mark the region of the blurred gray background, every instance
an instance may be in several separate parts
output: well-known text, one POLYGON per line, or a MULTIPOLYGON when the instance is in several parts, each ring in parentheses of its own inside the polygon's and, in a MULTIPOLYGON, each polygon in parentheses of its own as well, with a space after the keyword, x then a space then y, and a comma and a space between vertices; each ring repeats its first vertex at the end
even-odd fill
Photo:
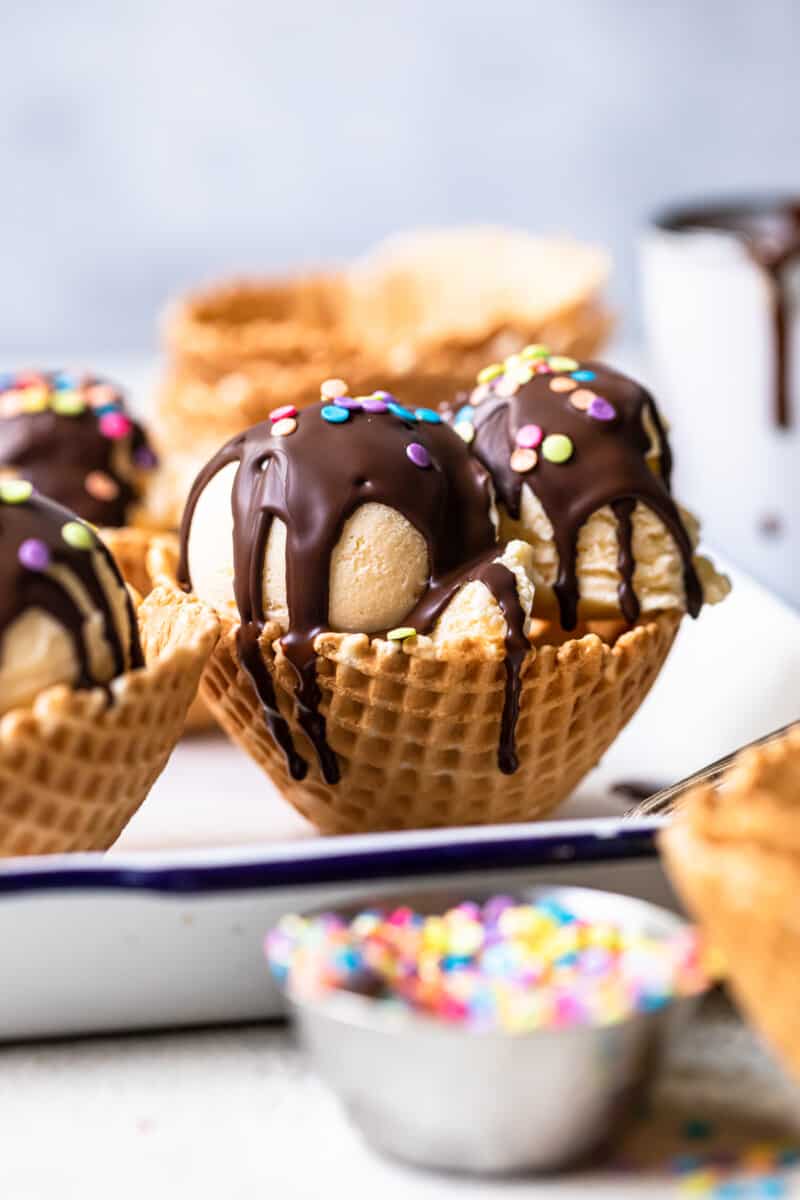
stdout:
POLYGON ((155 343, 155 315, 170 292, 229 271, 262 271, 342 259, 396 228, 445 222, 502 221, 545 231, 565 230, 610 245, 616 258, 614 297, 635 332, 634 238, 647 212, 667 198, 718 190, 800 186, 800 4, 795 0, 677 0, 668 4, 629 0, 495 0, 481 4, 451 0, 289 0, 140 0, 136 3, 3 0, 0 4, 0 249, 4 285, 0 302, 0 349, 11 353, 149 350, 155 343))

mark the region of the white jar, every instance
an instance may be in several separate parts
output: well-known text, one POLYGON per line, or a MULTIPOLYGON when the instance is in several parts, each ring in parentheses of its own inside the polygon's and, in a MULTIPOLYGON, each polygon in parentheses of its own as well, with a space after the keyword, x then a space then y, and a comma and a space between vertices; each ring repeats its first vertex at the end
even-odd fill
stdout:
POLYGON ((656 394, 670 425, 675 453, 675 494, 702 518, 705 538, 781 595, 800 607, 800 278, 800 257, 791 258, 781 273, 786 319, 786 366, 787 427, 780 426, 777 413, 779 358, 776 345, 775 278, 757 263, 742 236, 722 229, 673 227, 682 223, 678 220, 655 221, 641 239, 645 326, 656 394))

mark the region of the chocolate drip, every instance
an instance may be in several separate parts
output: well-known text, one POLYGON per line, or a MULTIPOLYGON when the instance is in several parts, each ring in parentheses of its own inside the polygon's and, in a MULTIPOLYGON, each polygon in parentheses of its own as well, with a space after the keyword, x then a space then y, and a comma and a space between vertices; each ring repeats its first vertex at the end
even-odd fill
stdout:
POLYGON ((792 421, 790 390, 791 366, 789 344, 791 310, 784 275, 785 267, 800 255, 800 201, 775 199, 727 204, 716 204, 669 212, 657 221, 660 228, 673 231, 710 230, 722 231, 738 238, 745 246, 750 256, 765 274, 769 285, 775 368, 773 419, 778 428, 790 428, 792 421))
POLYGON ((498 753, 498 765, 503 773, 512 774, 517 770, 516 735, 521 686, 521 668, 530 645, 524 632, 525 615, 520 602, 514 572, 496 559, 502 548, 495 545, 479 559, 469 566, 456 571, 440 582, 432 581, 425 595, 406 619, 410 625, 423 632, 429 632, 460 586, 473 581, 482 582, 496 599, 506 622, 504 669, 506 677, 504 704, 498 753))
POLYGON ((632 625, 638 620, 640 613, 640 605, 633 586, 633 579, 635 568, 635 560, 632 541, 633 535, 632 515, 636 505, 635 499, 627 498, 613 502, 611 506, 617 520, 618 532, 618 569, 620 576, 618 591, 621 611, 627 622, 632 625))
POLYGON ((143 666, 144 661, 132 605, 125 592, 131 639, 127 648, 123 645, 109 598, 97 575, 93 555, 100 554, 123 591, 124 585, 112 555, 99 539, 91 550, 75 548, 66 542, 61 532, 64 525, 74 520, 74 514, 45 498, 35 494, 22 503, 0 503, 0 645, 14 622, 27 610, 38 609, 52 616, 63 628, 72 642, 78 667, 77 688, 97 687, 92 671, 84 629, 87 616, 54 570, 60 568, 87 594, 93 608, 102 615, 104 637, 111 651, 115 676, 124 672, 129 662, 132 668, 143 666), (20 546, 33 542, 46 549, 49 564, 46 569, 31 570, 20 562, 20 546))
POLYGON ((613 419, 598 419, 571 404, 569 391, 553 391, 549 385, 561 373, 538 373, 510 397, 497 393, 499 379, 476 390, 470 402, 474 407, 474 453, 491 473, 500 499, 514 519, 520 516, 523 484, 527 484, 540 502, 552 526, 559 564, 554 589, 564 630, 576 628, 580 594, 577 573, 578 536, 582 526, 597 509, 609 504, 616 515, 619 533, 620 601, 624 616, 632 623, 638 618, 639 607, 633 587, 632 514, 637 502, 645 504, 659 517, 675 541, 682 558, 687 610, 696 617, 702 603, 702 589, 693 564, 692 544, 668 488, 672 462, 668 441, 653 400, 646 390, 627 377, 597 363, 581 364, 581 371, 591 373, 591 380, 580 379, 581 386, 607 401, 614 409, 613 419), (547 434, 564 434, 572 441, 573 453, 567 462, 550 462, 540 450, 537 466, 521 474, 511 467, 511 457, 520 428, 536 424, 547 434), (660 443, 660 474, 656 474, 646 462, 651 448, 648 423, 660 443))
POLYGON ((490 517, 491 485, 487 472, 446 424, 405 419, 392 412, 373 413, 352 409, 346 422, 332 425, 321 416, 323 405, 312 405, 299 413, 296 430, 286 437, 273 436, 271 422, 264 422, 232 439, 202 470, 192 489, 183 518, 179 578, 189 588, 188 539, 198 498, 211 479, 230 462, 239 463, 232 491, 235 599, 241 620, 237 636, 240 657, 263 707, 270 732, 284 752, 291 777, 301 779, 308 765, 296 750, 288 724, 279 711, 272 677, 264 663, 259 643, 265 624, 263 577, 265 550, 273 518, 286 525, 286 587, 290 629, 281 639, 281 649, 295 672, 295 717, 314 748, 324 780, 332 785, 339 780, 339 764, 327 741, 316 669, 315 638, 330 627, 328 616, 331 558, 348 519, 363 503, 380 503, 401 513, 425 539, 431 574, 425 592, 405 621, 421 633, 429 632, 459 586, 474 579, 483 581, 496 598, 506 619, 506 695, 499 750, 500 769, 511 772, 516 766, 514 743, 521 665, 528 645, 513 573, 494 561, 501 552, 490 517), (420 468, 406 452, 413 442, 429 454, 430 466, 420 468))
MULTIPOLYGON (((31 483, 36 490, 68 508, 83 519, 100 526, 120 527, 128 523, 129 510, 141 497, 141 487, 137 472, 138 459, 147 466, 155 465, 155 457, 143 428, 126 414, 123 394, 115 386, 94 378, 85 378, 81 384, 81 395, 99 387, 108 392, 108 403, 99 408, 88 407, 74 415, 61 414, 49 407, 39 411, 2 412, 3 391, 0 387, 0 468, 12 468, 15 474, 31 483), (110 437, 102 433, 101 417, 110 410, 127 418, 131 429, 122 437, 110 437), (104 476, 94 493, 86 488, 92 474, 104 476)), ((46 389, 55 373, 40 375, 46 389)), ((25 397, 25 391, 15 393, 25 397)))

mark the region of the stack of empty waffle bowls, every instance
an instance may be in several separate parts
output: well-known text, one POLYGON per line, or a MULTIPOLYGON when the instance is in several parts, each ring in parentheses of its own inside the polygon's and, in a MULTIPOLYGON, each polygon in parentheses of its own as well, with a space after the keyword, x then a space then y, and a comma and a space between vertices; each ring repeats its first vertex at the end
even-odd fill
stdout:
POLYGON ((164 463, 157 507, 161 521, 178 525, 186 495, 197 471, 226 439, 265 417, 274 408, 292 404, 300 408, 318 395, 320 382, 330 377, 345 377, 353 395, 383 388, 401 394, 405 404, 436 407, 471 385, 480 366, 537 340, 580 358, 590 357, 605 341, 613 322, 602 295, 610 266, 605 252, 565 239, 545 239, 503 229, 470 229, 396 235, 344 269, 284 278, 230 282, 187 296, 170 307, 162 324, 168 368, 158 397, 156 427, 164 463))

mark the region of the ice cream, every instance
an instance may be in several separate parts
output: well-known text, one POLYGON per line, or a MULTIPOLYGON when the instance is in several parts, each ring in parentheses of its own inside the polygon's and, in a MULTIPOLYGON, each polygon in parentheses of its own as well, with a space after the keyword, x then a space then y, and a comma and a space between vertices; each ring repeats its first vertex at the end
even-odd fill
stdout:
POLYGON ((501 537, 523 537, 533 548, 537 614, 557 607, 562 628, 572 630, 580 619, 619 614, 631 625, 644 613, 675 609, 697 615, 702 603, 722 599, 729 589, 728 581, 694 551, 699 531, 695 519, 677 506, 670 492, 672 459, 665 427, 651 394, 638 383, 606 366, 551 354, 545 346, 532 345, 501 363, 492 364, 478 373, 477 386, 448 413, 455 428, 490 473, 497 493, 501 537))
POLYGON ((59 371, 22 373, 0 377, 0 479, 23 479, 29 481, 39 492, 68 507, 79 516, 95 524, 116 527, 130 524, 141 500, 145 477, 156 466, 156 457, 142 427, 127 413, 123 395, 116 385, 93 376, 59 371))
POLYGON ((294 716, 314 747, 324 779, 330 785, 339 779, 339 765, 327 742, 316 669, 315 639, 327 630, 377 635, 394 644, 422 634, 451 643, 472 638, 501 639, 508 681, 498 757, 502 770, 516 768, 515 731, 520 666, 529 646, 525 631, 534 592, 529 578, 530 550, 521 544, 498 545, 490 476, 433 409, 406 409, 385 391, 350 399, 341 379, 323 383, 321 401, 298 412, 292 405, 275 409, 270 419, 231 439, 200 473, 189 498, 182 527, 181 582, 238 625, 237 644, 240 661, 255 686, 274 738, 283 747, 292 779, 302 779, 308 768, 278 707, 273 680, 259 642, 266 623, 274 620, 282 632, 281 649, 295 671, 294 716))
POLYGON ((106 684, 129 669, 143 665, 143 660, 132 602, 112 557, 93 530, 67 509, 35 493, 26 480, 0 482, 0 714, 32 702, 41 691, 58 683, 83 688, 106 684))

